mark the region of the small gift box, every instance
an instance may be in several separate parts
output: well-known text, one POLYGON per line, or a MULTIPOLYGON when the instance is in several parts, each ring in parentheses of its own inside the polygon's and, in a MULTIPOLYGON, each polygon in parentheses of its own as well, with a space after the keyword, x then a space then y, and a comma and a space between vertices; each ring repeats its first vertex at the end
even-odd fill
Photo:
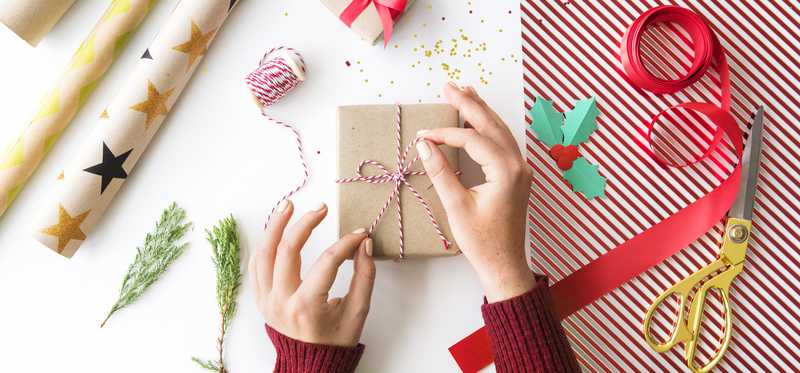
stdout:
POLYGON ((394 24, 409 7, 413 4, 414 0, 321 0, 324 5, 332 12, 339 17, 341 21, 355 32, 363 39, 373 45, 382 33, 385 47, 391 37, 394 24))
MULTIPOLYGON (((374 105, 344 106, 338 108, 338 135, 339 231, 340 237, 359 228, 367 228, 374 242, 373 254, 376 258, 391 259, 456 255, 459 251, 453 242, 446 215, 437 194, 418 159, 415 146, 418 130, 459 126, 458 112, 447 104, 415 104, 411 105, 374 105)), ((454 169, 458 169, 457 149, 441 146, 442 151, 454 169)))

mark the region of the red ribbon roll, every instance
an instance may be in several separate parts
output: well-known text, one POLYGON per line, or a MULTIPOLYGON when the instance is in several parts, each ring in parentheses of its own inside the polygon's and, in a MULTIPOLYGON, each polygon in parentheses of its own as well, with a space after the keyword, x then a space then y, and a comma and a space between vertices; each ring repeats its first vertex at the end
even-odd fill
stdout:
MULTIPOLYGON (((654 116, 648 125, 648 152, 662 167, 684 167, 705 159, 717 150, 724 134, 732 141, 737 159, 737 164, 731 174, 714 189, 702 197, 641 233, 609 251, 553 285, 551 291, 556 315, 563 319, 608 293, 684 248, 706 233, 726 215, 739 191, 742 150, 742 133, 730 112, 730 76, 724 50, 707 24, 699 15, 678 6, 661 6, 649 10, 636 19, 626 32, 621 43, 620 62, 628 80, 637 87, 657 94, 674 93, 698 81, 716 60, 721 85, 721 105, 699 102, 687 102, 668 108, 654 116), (667 112, 679 108, 694 111, 703 115, 717 126, 715 136, 703 153, 687 164, 680 165, 663 158, 653 150, 652 131, 661 116, 667 112), (694 47, 694 59, 686 74, 674 80, 665 80, 652 75, 642 63, 640 45, 643 32, 654 23, 675 23, 686 29, 691 37, 694 47)), ((492 361, 490 348, 487 343, 481 343, 485 333, 474 333, 451 347, 450 352, 464 372, 476 372, 492 361)))

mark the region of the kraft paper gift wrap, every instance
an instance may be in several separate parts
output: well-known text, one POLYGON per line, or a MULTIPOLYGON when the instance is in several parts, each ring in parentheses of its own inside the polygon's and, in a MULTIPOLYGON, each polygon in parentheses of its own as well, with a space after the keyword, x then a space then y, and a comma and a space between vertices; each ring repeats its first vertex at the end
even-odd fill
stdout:
POLYGON ((108 106, 100 115, 95 131, 87 136, 84 144, 78 149, 57 180, 53 180, 54 196, 48 197, 42 208, 42 215, 34 229, 35 238, 48 247, 66 257, 72 257, 101 217, 170 111, 235 4, 236 0, 182 0, 175 8, 137 64, 108 106))
POLYGON ((46 35, 61 18, 67 10, 71 7, 75 0, 2 0, 0 3, 0 21, 21 38, 33 46, 36 46, 41 39, 46 35))
MULTIPOLYGON (((338 107, 338 178, 355 177, 358 165, 363 159, 378 161, 391 171, 397 170, 395 127, 396 105, 356 105, 338 107)), ((409 181, 427 201, 444 234, 451 243, 450 249, 445 249, 422 205, 405 186, 401 187, 400 198, 402 209, 405 258, 415 258, 456 255, 460 252, 454 242, 443 207, 427 175, 408 176, 409 181)), ((394 183, 375 184, 363 182, 338 183, 339 211, 339 234, 342 236, 359 228, 369 228, 392 191, 394 183)), ((419 130, 459 126, 459 116, 457 111, 448 104, 414 104, 401 106, 401 144, 402 150, 415 139, 419 130)), ((396 208, 393 202, 371 235, 374 241, 374 257, 381 259, 397 259, 400 255, 400 241, 396 208)), ((440 148, 454 169, 458 169, 458 149, 442 146, 440 148)), ((375 175, 379 173, 378 167, 367 165, 361 169, 364 175, 375 175)), ((421 161, 417 161, 410 169, 424 171, 421 161)), ((416 148, 409 151, 409 157, 416 156, 416 148)))
POLYGON ((152 0, 113 0, 78 49, 55 85, 48 90, 42 99, 37 112, 19 136, 0 153, 0 216, 4 213, 43 159, 87 99, 122 49, 128 39, 141 23, 156 2, 152 0))
MULTIPOLYGON (((376 8, 374 2, 370 1, 370 3, 356 19, 352 24, 350 28, 365 41, 374 44, 383 33, 383 27, 376 8)), ((338 19, 341 14, 354 0, 320 0, 338 19)), ((413 5, 414 0, 408 0, 406 6, 406 12, 413 5)), ((395 19, 395 23, 404 16, 403 15, 395 19)))

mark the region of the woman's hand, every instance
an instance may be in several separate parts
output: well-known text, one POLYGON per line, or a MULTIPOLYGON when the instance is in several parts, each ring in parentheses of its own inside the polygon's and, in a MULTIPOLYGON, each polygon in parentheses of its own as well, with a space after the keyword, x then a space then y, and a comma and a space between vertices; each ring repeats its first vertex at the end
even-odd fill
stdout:
POLYGON ((534 286, 534 276, 527 264, 524 251, 524 233, 531 174, 508 127, 502 120, 478 95, 472 86, 462 90, 450 82, 444 89, 444 94, 449 103, 460 111, 461 115, 472 128, 443 128, 420 132, 418 136, 425 139, 417 144, 419 155, 447 213, 449 223, 456 242, 476 271, 483 286, 488 301, 495 302, 523 294, 534 286), (438 147, 432 144, 443 144, 462 149, 481 166, 487 182, 469 189, 464 187, 438 147))
POLYGON ((306 278, 301 281, 300 274, 301 264, 300 251, 313 230, 326 216, 327 208, 323 203, 303 216, 291 227, 284 231, 293 213, 293 204, 286 199, 271 217, 266 230, 267 238, 263 248, 254 253, 249 263, 249 271, 256 290, 256 303, 268 325, 286 336, 309 343, 340 346, 354 346, 358 344, 369 308, 375 275, 375 267, 372 257, 372 243, 363 229, 346 235, 323 252, 313 265, 306 278), (348 294, 341 298, 329 298, 329 292, 334 281, 339 267, 347 258, 354 258, 354 271, 348 294))

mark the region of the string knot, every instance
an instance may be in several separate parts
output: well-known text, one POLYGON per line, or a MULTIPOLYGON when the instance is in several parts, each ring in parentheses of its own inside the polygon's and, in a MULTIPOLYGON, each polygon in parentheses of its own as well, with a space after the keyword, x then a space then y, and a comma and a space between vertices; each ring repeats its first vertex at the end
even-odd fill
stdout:
POLYGON ((390 170, 380 162, 373 160, 364 160, 358 163, 355 177, 337 179, 336 183, 364 182, 373 184, 394 183, 394 187, 369 228, 368 233, 372 234, 393 201, 396 207, 399 233, 399 260, 405 257, 402 210, 400 198, 400 191, 404 186, 413 194, 415 198, 424 209, 432 225, 446 250, 452 245, 445 236, 427 201, 407 179, 411 176, 426 175, 425 171, 413 171, 412 166, 420 159, 416 155, 409 159, 410 150, 422 139, 416 138, 403 149, 401 145, 401 106, 396 104, 395 127, 396 161, 396 167, 394 171, 390 170), (362 170, 367 166, 374 166, 380 171, 377 175, 365 175, 362 170))

